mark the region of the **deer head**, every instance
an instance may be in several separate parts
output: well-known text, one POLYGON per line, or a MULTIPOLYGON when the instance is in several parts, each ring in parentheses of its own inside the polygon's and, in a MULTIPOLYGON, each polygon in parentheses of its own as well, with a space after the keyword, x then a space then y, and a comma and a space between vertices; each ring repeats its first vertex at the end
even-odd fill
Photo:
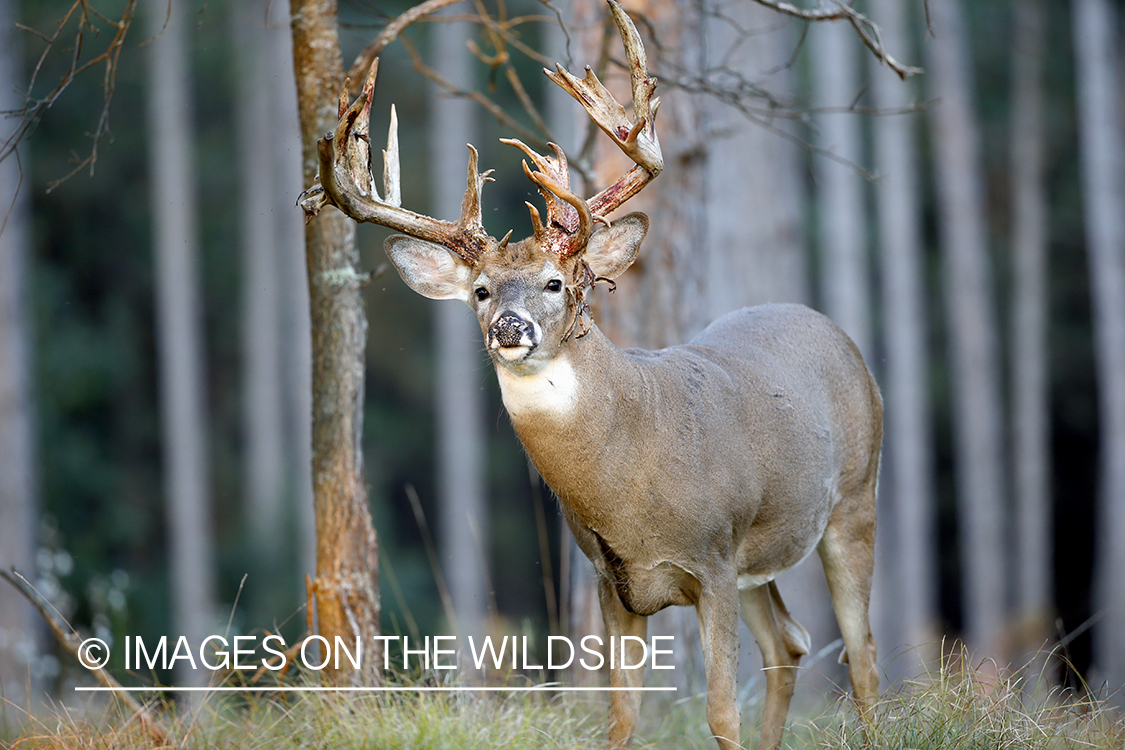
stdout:
POLYGON ((510 242, 511 232, 499 240, 484 231, 481 213, 481 190, 492 172, 478 173, 477 151, 469 145, 468 179, 459 219, 449 222, 417 214, 400 206, 397 118, 393 106, 384 161, 384 197, 378 196, 370 167, 369 119, 379 60, 374 61, 359 97, 348 107, 345 93, 341 92, 338 128, 319 142, 320 180, 302 196, 301 205, 310 219, 329 202, 358 221, 369 221, 404 232, 387 240, 386 250, 403 279, 416 292, 433 299, 461 299, 477 312, 489 351, 498 365, 519 373, 533 372, 554 357, 561 345, 588 332, 590 324, 586 293, 596 281, 612 281, 635 260, 649 222, 643 214, 631 214, 611 223, 607 217, 663 170, 663 159, 653 123, 660 99, 653 97, 656 81, 647 74, 645 53, 635 26, 619 4, 610 0, 610 9, 623 39, 632 81, 634 118, 630 120, 623 108, 589 68, 581 80, 561 67, 544 73, 584 106, 593 120, 636 164, 612 185, 587 200, 571 190, 567 158, 560 146, 549 144, 555 155, 543 156, 518 140, 502 140, 522 150, 534 166, 523 163, 525 174, 536 185, 546 204, 545 217, 529 202, 534 234, 520 242, 510 242))

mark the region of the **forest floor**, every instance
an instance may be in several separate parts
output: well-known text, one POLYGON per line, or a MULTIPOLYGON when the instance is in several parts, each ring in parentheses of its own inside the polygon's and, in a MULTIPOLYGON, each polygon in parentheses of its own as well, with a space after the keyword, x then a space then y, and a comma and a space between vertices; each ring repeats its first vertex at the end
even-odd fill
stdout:
MULTIPOLYGON (((82 706, 60 706, 31 719, 15 705, 3 708, 10 727, 17 714, 24 717, 19 735, 0 739, 0 746, 21 750, 127 750, 158 747, 182 749, 295 750, 369 748, 376 750, 519 750, 537 748, 564 750, 605 746, 607 698, 601 693, 494 692, 402 693, 207 694, 192 705, 148 705, 146 723, 103 692, 82 706)), ((886 688, 871 716, 860 718, 846 696, 825 696, 823 710, 791 716, 784 746, 796 750, 1118 750, 1125 748, 1125 718, 1108 703, 1047 686, 1044 680, 1029 678, 1030 670, 1004 677, 950 661, 922 678, 886 688)), ((635 748, 715 748, 706 725, 704 695, 676 701, 659 692, 645 697, 635 748)), ((743 743, 749 749, 756 743, 756 709, 744 710, 743 743)))

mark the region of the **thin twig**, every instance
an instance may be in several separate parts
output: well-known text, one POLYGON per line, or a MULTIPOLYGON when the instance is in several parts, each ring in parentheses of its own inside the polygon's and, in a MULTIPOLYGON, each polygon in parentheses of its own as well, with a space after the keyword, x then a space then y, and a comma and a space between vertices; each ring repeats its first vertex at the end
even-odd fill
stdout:
POLYGON ((476 90, 463 90, 425 64, 417 50, 409 41, 404 39, 404 44, 413 62, 415 70, 444 89, 452 96, 467 98, 475 102, 485 109, 503 125, 517 133, 519 138, 541 146, 545 146, 545 141, 541 135, 536 134, 518 122, 505 112, 501 106, 481 92, 476 90))
MULTIPOLYGON (((38 611, 47 623, 59 643, 81 663, 79 634, 52 605, 50 605, 26 578, 13 568, 10 572, 5 570, 0 570, 0 576, 14 586, 38 611)), ((103 686, 111 689, 116 697, 133 715, 154 741, 161 745, 171 745, 170 737, 165 730, 146 708, 128 693, 121 690, 121 684, 107 671, 101 667, 87 667, 103 686)))
POLYGON ((96 164, 100 142, 110 132, 109 115, 116 84, 116 77, 121 50, 135 15, 137 0, 128 0, 119 21, 111 21, 87 5, 87 0, 74 0, 71 6, 55 24, 54 34, 47 35, 22 25, 16 27, 32 34, 45 42, 45 47, 40 54, 28 83, 24 104, 19 110, 0 113, 18 117, 20 121, 14 132, 0 145, 0 162, 9 157, 21 142, 29 138, 45 114, 75 79, 89 69, 103 64, 103 100, 96 127, 90 135, 92 142, 90 151, 68 174, 49 183, 48 193, 89 165, 92 174, 96 164), (50 53, 55 49, 64 30, 73 19, 78 19, 68 68, 53 89, 41 98, 33 98, 31 93, 50 53), (97 33, 95 18, 116 30, 114 35, 102 52, 86 62, 81 61, 84 40, 88 32, 97 33))

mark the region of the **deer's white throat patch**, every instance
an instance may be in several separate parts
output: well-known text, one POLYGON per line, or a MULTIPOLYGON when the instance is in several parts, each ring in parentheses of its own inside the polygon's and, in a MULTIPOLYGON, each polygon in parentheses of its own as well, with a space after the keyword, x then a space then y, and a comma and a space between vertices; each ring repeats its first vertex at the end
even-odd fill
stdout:
POLYGON ((496 368, 503 401, 506 409, 513 416, 541 413, 565 414, 571 411, 577 399, 578 383, 575 371, 566 356, 560 356, 551 360, 535 372, 519 375, 502 366, 496 368))

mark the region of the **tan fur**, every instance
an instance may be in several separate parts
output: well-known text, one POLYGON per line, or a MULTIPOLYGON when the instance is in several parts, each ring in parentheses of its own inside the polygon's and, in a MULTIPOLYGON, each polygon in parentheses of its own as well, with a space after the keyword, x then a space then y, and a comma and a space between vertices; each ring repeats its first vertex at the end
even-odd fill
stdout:
MULTIPOLYGON (((635 214, 594 235, 597 252, 562 261, 541 252, 531 239, 480 259, 467 276, 487 281, 486 298, 470 283, 454 295, 476 308, 487 343, 501 315, 516 309, 535 345, 493 354, 506 407, 528 455, 557 496, 578 544, 597 569, 603 618, 609 636, 645 635, 645 617, 671 605, 695 605, 703 635, 708 684, 708 721, 721 748, 738 747, 739 717, 735 701, 739 613, 758 641, 766 664, 767 693, 759 748, 779 746, 800 656, 809 651, 808 633, 788 613, 773 578, 817 549, 823 561, 846 647, 857 705, 866 710, 876 695, 875 645, 867 625, 875 527, 875 491, 882 434, 882 406, 878 389, 852 342, 828 318, 800 305, 771 305, 740 310, 719 319, 688 344, 653 352, 617 349, 594 325, 582 338, 565 335, 575 313, 576 291, 550 292, 551 280, 571 281, 578 263, 589 261, 595 274, 618 273, 631 262, 648 223, 635 214)), ((614 693, 611 698, 610 746, 628 747, 639 711, 639 693, 614 693)), ((409 258, 423 251, 418 240, 394 238, 387 249, 408 282, 416 271, 409 258)), ((611 685, 637 686, 639 674, 613 669, 611 685)))

